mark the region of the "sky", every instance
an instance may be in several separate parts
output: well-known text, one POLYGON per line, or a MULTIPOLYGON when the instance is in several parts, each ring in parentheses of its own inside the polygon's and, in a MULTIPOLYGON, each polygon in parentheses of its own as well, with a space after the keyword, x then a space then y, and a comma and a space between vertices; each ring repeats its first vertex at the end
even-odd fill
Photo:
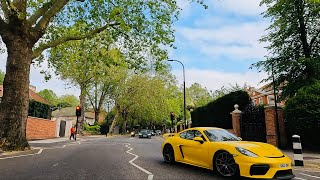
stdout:
MULTIPOLYGON (((209 9, 204 9, 201 5, 185 0, 178 0, 178 5, 183 9, 179 19, 174 25, 176 40, 175 45, 178 49, 169 49, 169 58, 181 61, 185 65, 186 86, 188 87, 192 84, 197 82, 208 89, 213 91, 222 87, 237 84, 242 85, 247 84, 254 87, 259 87, 263 85, 259 83, 262 79, 266 78, 268 74, 259 72, 255 69, 249 69, 251 64, 263 59, 267 52, 264 48, 267 44, 262 44, 258 41, 262 36, 266 34, 265 29, 269 26, 269 21, 263 18, 261 14, 266 8, 259 6, 260 0, 206 0, 209 9)), ((62 80, 57 76, 53 76, 47 83, 40 71, 47 68, 45 64, 40 67, 31 67, 30 84, 37 87, 37 91, 45 89, 50 89, 60 96, 66 94, 72 94, 78 97, 81 91, 62 80)), ((172 66, 172 72, 177 78, 179 83, 183 82, 182 66, 176 62, 169 62, 172 66)), ((6 58, 7 54, 0 54, 0 70, 5 71, 6 58)))

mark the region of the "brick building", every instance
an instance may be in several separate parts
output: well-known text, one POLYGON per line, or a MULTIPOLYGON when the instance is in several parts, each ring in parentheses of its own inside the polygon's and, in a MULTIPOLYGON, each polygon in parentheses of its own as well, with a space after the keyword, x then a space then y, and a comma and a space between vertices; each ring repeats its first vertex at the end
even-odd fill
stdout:
MULTIPOLYGON (((26 128, 26 136, 28 140, 37 139, 44 139, 55 138, 56 136, 56 121, 54 120, 41 118, 28 116, 26 128)), ((29 86, 29 99, 32 100, 36 101, 40 103, 45 104, 50 106, 51 104, 45 99, 38 95, 35 91, 36 91, 36 87, 32 86, 29 86)), ((3 95, 3 94, 4 88, 3 90, 3 85, 0 85, 0 102, 3 95)))

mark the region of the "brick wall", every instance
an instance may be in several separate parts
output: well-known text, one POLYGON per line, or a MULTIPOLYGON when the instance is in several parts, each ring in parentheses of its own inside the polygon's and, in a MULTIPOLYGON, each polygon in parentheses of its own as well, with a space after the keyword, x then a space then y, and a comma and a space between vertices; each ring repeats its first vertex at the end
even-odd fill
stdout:
POLYGON ((27 122, 26 135, 28 140, 35 139, 46 139, 55 138, 56 128, 56 121, 52 120, 45 119, 32 117, 28 117, 27 122))

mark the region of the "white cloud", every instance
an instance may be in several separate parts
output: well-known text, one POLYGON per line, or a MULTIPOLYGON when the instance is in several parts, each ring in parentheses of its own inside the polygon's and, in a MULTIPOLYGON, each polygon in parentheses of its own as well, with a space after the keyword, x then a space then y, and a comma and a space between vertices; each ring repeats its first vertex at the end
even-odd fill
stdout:
POLYGON ((178 7, 182 9, 181 14, 181 18, 185 18, 189 16, 191 13, 191 6, 192 8, 191 4, 192 5, 190 1, 186 0, 177 0, 177 3, 178 7))
POLYGON ((177 31, 182 39, 179 41, 184 41, 195 49, 199 49, 203 53, 208 56, 220 56, 220 55, 232 57, 236 59, 256 58, 258 57, 262 58, 267 52, 264 48, 265 44, 259 44, 259 38, 265 34, 264 30, 267 28, 267 24, 263 22, 256 22, 254 23, 246 23, 223 26, 215 28, 198 28, 180 27, 177 31))
MULTIPOLYGON (((219 89, 223 86, 235 85, 236 83, 240 85, 242 85, 246 84, 255 87, 261 86, 260 81, 267 77, 267 73, 258 73, 253 71, 249 71, 242 73, 231 72, 227 72, 212 70, 207 70, 192 68, 186 70, 186 86, 188 87, 192 84, 197 82, 198 83, 210 90, 215 90, 219 89)), ((183 80, 183 76, 181 70, 174 70, 173 73, 177 78, 180 84, 182 84, 183 80)))
POLYGON ((215 10, 223 11, 223 12, 236 14, 237 15, 244 15, 249 16, 258 15, 265 11, 266 9, 266 7, 264 6, 260 7, 259 5, 261 1, 262 0, 211 0, 209 3, 209 8, 211 7, 215 10))

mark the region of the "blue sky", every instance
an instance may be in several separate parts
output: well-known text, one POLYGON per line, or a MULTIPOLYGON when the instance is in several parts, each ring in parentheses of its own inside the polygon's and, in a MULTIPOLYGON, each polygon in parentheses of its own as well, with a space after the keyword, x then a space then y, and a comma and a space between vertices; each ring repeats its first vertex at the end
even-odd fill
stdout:
MULTIPOLYGON (((202 6, 185 0, 178 0, 178 4, 183 10, 179 20, 175 23, 176 37, 176 43, 177 49, 170 49, 169 58, 179 60, 184 63, 186 70, 186 85, 189 86, 193 83, 197 82, 211 90, 219 89, 223 86, 233 85, 237 83, 241 85, 246 84, 253 86, 261 86, 260 81, 266 77, 266 73, 258 73, 257 70, 249 70, 251 64, 260 60, 268 53, 263 47, 267 44, 259 44, 258 39, 267 32, 263 31, 268 27, 269 23, 267 20, 263 19, 261 14, 266 8, 259 6, 260 0, 207 0, 206 3, 209 7, 206 11, 202 6)), ((36 86, 38 91, 46 88, 51 89, 59 95, 70 94, 79 95, 79 88, 72 87, 65 82, 54 76, 49 82, 45 82, 43 75, 39 73, 42 69, 46 69, 45 65, 40 68, 31 68, 30 81, 32 85, 36 86)), ((172 71, 177 77, 180 83, 182 83, 182 72, 181 65, 175 62, 170 62, 173 68, 172 71)), ((4 71, 5 68, 6 54, 0 54, 0 69, 4 71)))
MULTIPOLYGON (((259 6, 260 0, 211 0, 207 1, 208 8, 206 11, 203 7, 192 4, 184 0, 179 0, 179 4, 183 9, 180 20, 175 24, 176 32, 176 45, 178 49, 170 51, 170 58, 179 60, 183 62, 186 68, 186 82, 187 86, 195 82, 198 82, 209 89, 213 90, 236 83, 242 85, 246 83, 252 86, 261 86, 260 81, 267 76, 265 73, 257 73, 257 70, 249 70, 250 65, 255 62, 262 59, 267 53, 264 47, 267 44, 260 44, 258 40, 264 33, 269 24, 268 20, 264 19, 261 14, 266 8, 259 6)), ((173 73, 179 78, 180 82, 182 77, 180 70, 179 63, 173 66, 173 73)))

